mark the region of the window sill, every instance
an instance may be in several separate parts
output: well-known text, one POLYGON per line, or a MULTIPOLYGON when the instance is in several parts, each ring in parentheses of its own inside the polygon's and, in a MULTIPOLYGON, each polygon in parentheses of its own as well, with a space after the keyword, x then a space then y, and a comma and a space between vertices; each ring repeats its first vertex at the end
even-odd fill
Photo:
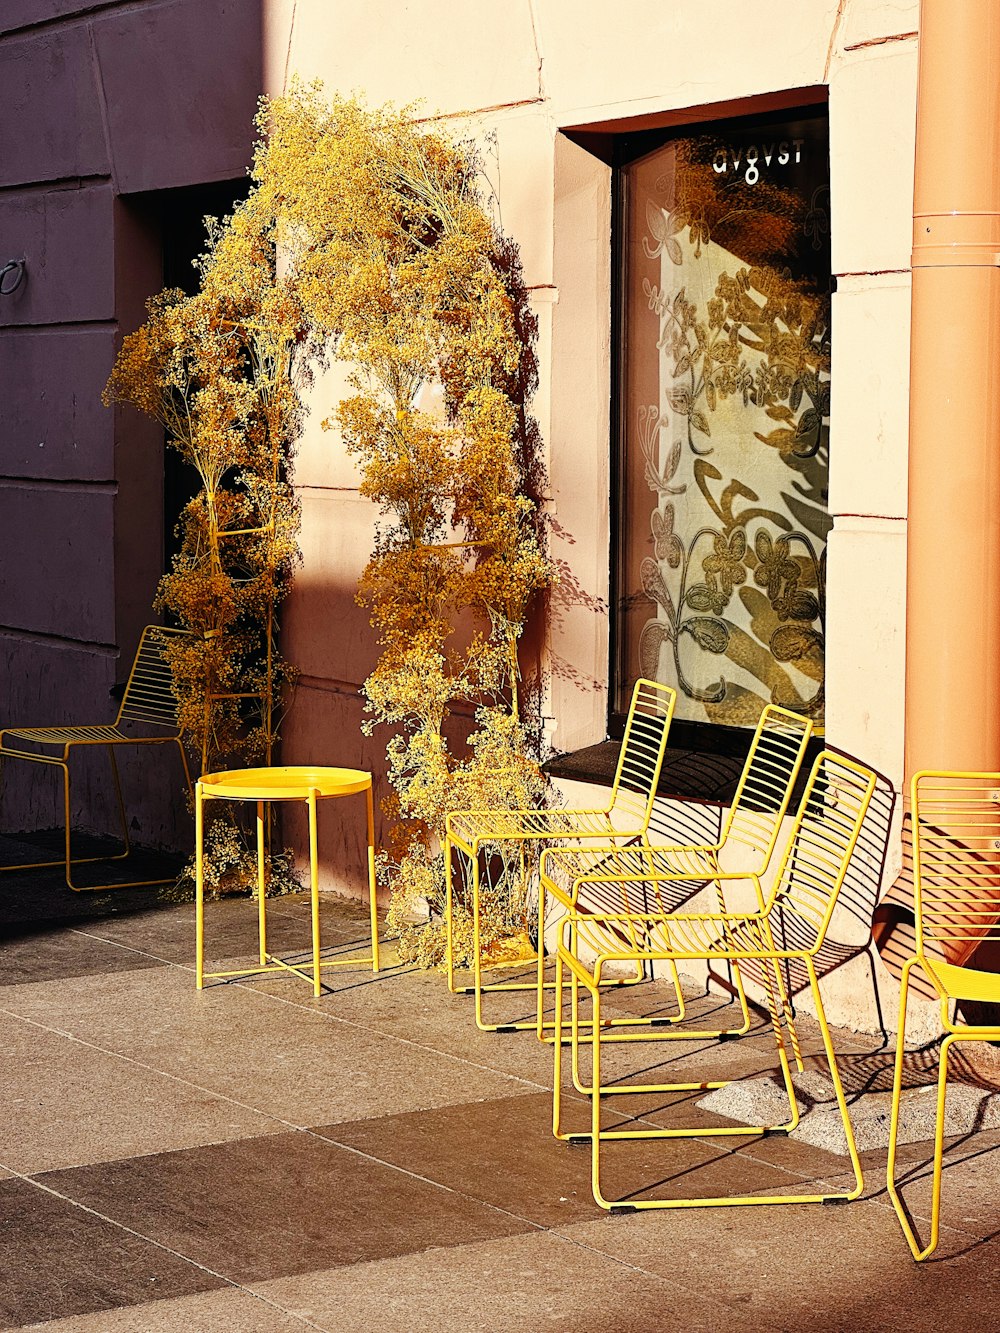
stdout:
MULTIPOLYGON (((661 797, 726 806, 733 801, 754 732, 718 727, 711 729, 701 729, 700 744, 695 748, 690 744, 667 747, 656 794, 661 797)), ((613 784, 621 743, 618 739, 606 741, 572 752, 556 756, 542 765, 543 771, 552 777, 609 787, 613 784)), ((816 756, 824 746, 823 738, 814 736, 810 741, 793 793, 789 809, 794 809, 804 787, 805 779, 816 756)))
MULTIPOLYGON (((744 757, 685 749, 668 749, 661 771, 657 794, 664 797, 726 805, 732 801, 743 767, 744 757)), ((598 744, 553 758, 543 765, 543 771, 550 776, 610 787, 613 783, 621 742, 609 740, 598 744)))

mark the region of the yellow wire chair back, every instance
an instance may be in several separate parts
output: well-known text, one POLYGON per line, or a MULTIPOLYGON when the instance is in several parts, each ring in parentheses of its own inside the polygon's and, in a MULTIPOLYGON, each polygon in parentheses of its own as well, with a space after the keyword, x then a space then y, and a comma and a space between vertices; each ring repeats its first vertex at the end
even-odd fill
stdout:
POLYGON ((612 894, 628 907, 631 897, 638 903, 647 899, 645 874, 690 869, 691 879, 666 886, 653 884, 652 897, 662 910, 676 910, 709 881, 724 847, 739 843, 752 854, 740 856, 740 871, 763 876, 771 860, 813 730, 811 719, 771 704, 761 714, 731 803, 720 828, 717 814, 701 804, 669 802, 667 816, 652 807, 647 848, 616 848, 569 849, 550 853, 543 868, 549 890, 577 901, 581 884, 588 883, 586 897, 594 894, 594 881, 618 879, 612 894))
POLYGON ((803 929, 796 931, 796 949, 813 954, 823 942, 877 783, 877 776, 871 769, 826 749, 818 755, 813 765, 778 872, 769 907, 794 916, 803 929))
POLYGON ((914 775, 911 786, 917 952, 922 956, 928 948, 944 956, 947 963, 960 966, 986 941, 1000 941, 1000 773, 927 771, 914 775))
POLYGON ((994 971, 992 958, 981 968, 973 956, 982 945, 1000 943, 1000 772, 926 770, 915 774, 910 782, 917 954, 906 962, 902 974, 886 1186, 914 1260, 924 1261, 936 1248, 939 1240, 944 1136, 950 1051, 956 1041, 1000 1041, 1000 1023, 990 1020, 1000 999, 1000 973, 994 971), (939 1047, 929 1240, 925 1243, 917 1234, 914 1218, 901 1195, 896 1166, 905 1055, 908 990, 914 968, 926 974, 940 998, 943 1038, 939 1047), (964 1002, 987 1004, 985 1021, 973 1021, 964 1010, 964 1002), (952 1018, 950 1003, 959 1002, 952 1018))
POLYGON ((721 833, 720 844, 741 843, 760 856, 757 865, 745 868, 763 870, 770 860, 813 729, 813 722, 808 718, 774 705, 768 705, 761 714, 740 780, 721 833))
POLYGON ((572 923, 578 939, 593 953, 626 960, 632 954, 663 949, 696 958, 717 955, 722 938, 732 948, 782 952, 782 939, 792 935, 796 953, 815 954, 823 942, 878 780, 874 771, 830 751, 822 751, 813 764, 763 916, 734 916, 728 919, 723 936, 717 936, 721 916, 675 913, 668 908, 573 914, 572 923))
POLYGON ((180 639, 192 639, 190 631, 148 625, 142 632, 114 723, 0 728, 0 760, 18 760, 55 767, 62 775, 64 830, 64 856, 60 859, 0 866, 0 870, 41 868, 62 863, 67 886, 75 891, 83 887, 98 889, 144 886, 172 882, 172 878, 128 881, 82 886, 73 883, 73 867, 88 862, 126 859, 131 853, 129 822, 123 796, 115 749, 122 745, 177 745, 188 789, 191 784, 177 702, 173 692, 171 671, 164 652, 167 645, 180 639), (71 757, 81 747, 104 746, 110 762, 124 850, 106 857, 73 857, 71 848, 72 828, 71 757), (9 744, 10 737, 37 747, 62 746, 61 755, 9 744), (121 729, 126 722, 146 729, 143 735, 121 729))
POLYGON ((640 677, 634 688, 614 780, 609 815, 622 817, 630 829, 646 831, 650 820, 676 702, 676 693, 671 687, 640 677))
POLYGON ((169 642, 191 637, 188 631, 148 625, 143 631, 124 692, 115 725, 126 721, 178 729, 178 701, 172 690, 172 674, 163 650, 169 642))

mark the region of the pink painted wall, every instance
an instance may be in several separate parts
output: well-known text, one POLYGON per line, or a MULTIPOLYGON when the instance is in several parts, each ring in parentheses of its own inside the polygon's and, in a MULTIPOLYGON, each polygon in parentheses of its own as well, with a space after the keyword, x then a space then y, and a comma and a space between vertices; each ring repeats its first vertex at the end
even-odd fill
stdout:
MULTIPOLYGON (((0 297, 0 530, 5 536, 0 572, 0 724, 108 720, 116 709, 108 689, 124 677, 162 570, 162 433, 137 413, 103 408, 99 400, 121 335, 141 323, 145 298, 162 287, 160 236, 132 195, 242 176, 250 160, 253 115, 262 85, 261 0, 115 0, 3 0, 0 16, 0 259, 26 258, 28 276, 15 296, 0 297)), ((150 774, 133 764, 124 777, 142 797, 139 842, 184 845, 190 838, 177 772, 150 774)), ((50 774, 8 767, 0 815, 0 831, 58 824, 58 793, 50 774)), ((76 817, 84 828, 114 827, 105 773, 88 769, 75 794, 76 817)))

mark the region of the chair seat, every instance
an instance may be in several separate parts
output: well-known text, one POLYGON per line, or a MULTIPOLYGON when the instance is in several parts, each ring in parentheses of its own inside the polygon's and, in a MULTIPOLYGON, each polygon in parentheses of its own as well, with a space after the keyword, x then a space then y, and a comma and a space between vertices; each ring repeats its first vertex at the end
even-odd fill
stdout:
POLYGON ((950 964, 937 958, 924 955, 922 961, 927 971, 949 999, 1000 1003, 1000 974, 981 971, 967 967, 950 964))
POLYGON ((127 742, 133 739, 125 734, 120 728, 114 725, 19 728, 4 729, 4 736, 28 740, 40 744, 62 744, 86 741, 110 743, 127 742))
POLYGON ((740 959, 772 956, 782 946, 773 944, 769 937, 767 921, 759 916, 704 914, 670 914, 666 916, 621 913, 604 915, 578 912, 571 914, 577 940, 574 950, 559 946, 568 961, 571 953, 578 953, 581 945, 596 957, 603 954, 625 961, 648 958, 717 959, 740 959))
POLYGON ((616 832, 605 811, 555 810, 532 811, 519 810, 465 811, 449 816, 449 831, 451 836, 471 848, 473 843, 496 842, 533 838, 614 836, 616 832))
POLYGON ((660 908, 666 910, 686 901, 719 870, 717 856, 714 848, 651 846, 637 844, 629 847, 575 847, 548 852, 543 868, 547 890, 566 906, 570 905, 575 883, 585 876, 595 881, 581 885, 577 904, 581 909, 615 911, 622 910, 651 911, 660 908), (691 873, 691 880, 650 885, 650 875, 672 875, 691 873))

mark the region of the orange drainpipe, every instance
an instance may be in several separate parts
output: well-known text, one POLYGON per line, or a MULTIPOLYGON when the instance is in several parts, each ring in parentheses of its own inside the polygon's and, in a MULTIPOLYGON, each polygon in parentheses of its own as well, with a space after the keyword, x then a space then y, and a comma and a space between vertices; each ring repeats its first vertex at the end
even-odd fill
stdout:
MULTIPOLYGON (((995 0, 921 0, 916 129, 911 336, 905 717, 905 796, 911 774, 926 768, 1000 770, 1000 4, 995 0)), ((901 923, 881 911, 883 958, 891 965, 903 940, 883 948, 901 923)), ((897 880, 888 902, 904 897, 904 886, 897 880)))

